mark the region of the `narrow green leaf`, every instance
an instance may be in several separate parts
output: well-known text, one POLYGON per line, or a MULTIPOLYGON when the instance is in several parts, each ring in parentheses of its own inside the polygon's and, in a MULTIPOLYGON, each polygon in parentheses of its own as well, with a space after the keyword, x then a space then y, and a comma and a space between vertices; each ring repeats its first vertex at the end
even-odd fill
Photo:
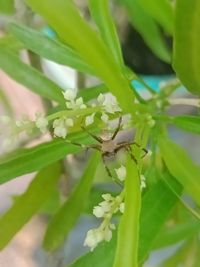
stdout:
POLYGON ((26 0, 29 5, 37 12, 44 17, 51 26, 55 29, 62 40, 68 45, 76 50, 86 63, 92 67, 97 75, 103 80, 108 87, 111 93, 115 95, 121 107, 125 112, 132 113, 133 109, 134 94, 130 87, 129 81, 122 75, 120 67, 116 63, 111 53, 104 43, 99 37, 99 36, 89 25, 80 14, 72 1, 68 0, 56 0, 58 1, 50 0, 26 0), (81 29, 81 35, 80 31, 74 29, 81 29))
MULTIPOLYGON (((147 191, 142 199, 142 206, 140 218, 140 227, 139 250, 139 262, 143 262, 151 249, 154 241, 157 235, 164 223, 166 219, 169 215, 172 209, 177 202, 177 197, 170 189, 163 180, 161 180, 151 187, 148 192, 147 191), (153 221, 155 223, 149 223, 153 221)), ((109 243, 105 243, 99 246, 92 252, 90 252, 80 258, 69 266, 72 267, 91 267, 95 266, 100 267, 111 267, 113 263, 114 257, 114 253, 116 249, 116 234, 115 232, 112 239, 109 243)), ((166 175, 165 178, 170 185, 179 195, 181 191, 181 186, 173 178, 166 175)))
POLYGON ((160 232, 155 241, 154 244, 153 248, 155 249, 159 249, 165 247, 175 244, 181 241, 189 238, 196 233, 198 233, 200 229, 200 222, 197 220, 191 220, 188 222, 182 223, 178 225, 168 228, 170 229, 165 228, 160 232))
POLYGON ((139 252, 139 262, 143 262, 148 255, 152 248, 155 240, 161 228, 165 222, 175 204, 176 204, 178 199, 176 195, 171 191, 171 187, 177 194, 181 196, 182 188, 178 182, 169 174, 165 173, 163 176, 163 181, 162 179, 149 190, 144 196, 142 204, 141 217, 140 235, 139 252), (168 183, 170 186, 169 188, 168 183))
POLYGON ((127 164, 127 175, 125 185, 125 210, 123 214, 119 224, 117 244, 116 253, 114 261, 113 267, 124 267, 122 266, 130 267, 134 267, 138 266, 138 254, 139 232, 139 223, 141 203, 140 179, 137 166, 132 159, 128 157, 127 164))
POLYGON ((175 22, 174 45, 173 65, 176 72, 182 83, 193 93, 200 94, 200 78, 199 74, 200 64, 200 11, 200 0, 177 0, 176 3, 175 22))
POLYGON ((113 262, 116 248, 117 237, 115 233, 112 238, 110 242, 104 242, 97 247, 93 252, 90 252, 86 254, 78 259, 73 263, 65 267, 108 267, 112 267, 113 262))
POLYGON ((147 0, 139 0, 139 2, 143 9, 162 26, 165 31, 171 35, 173 35, 174 23, 174 12, 172 3, 168 0, 158 0, 160 1, 151 0, 145 1, 147 0))
POLYGON ((67 140, 60 139, 47 142, 29 149, 23 149, 18 151, 13 155, 5 157, 7 158, 0 161, 0 184, 4 183, 19 176, 24 174, 33 172, 38 170, 46 166, 63 158, 65 155, 75 153, 81 150, 80 148, 69 143, 70 140, 74 140, 72 141, 85 144, 87 144, 89 139, 91 144, 91 140, 86 133, 79 133, 77 134, 73 134, 73 138, 69 136, 67 140))
MULTIPOLYGON (((197 116, 191 116, 183 115, 185 116, 168 117, 163 117, 164 120, 175 125, 180 128, 184 130, 198 134, 200 134, 200 118, 197 116)), ((161 118, 162 120, 162 117, 161 118)))
POLYGON ((135 28, 141 35, 146 43, 149 47, 158 57, 164 61, 169 63, 171 60, 171 55, 161 35, 161 33, 158 26, 152 18, 153 17, 149 16, 141 6, 139 2, 139 0, 124 0, 120 2, 125 5, 127 9, 129 16, 131 22, 135 28))
POLYGON ((49 250, 53 250, 60 246, 64 241, 67 237, 70 231, 74 226, 81 213, 84 209, 89 193, 96 171, 101 156, 99 152, 95 152, 92 156, 82 176, 80 181, 71 195, 56 214, 51 221, 47 229, 44 240, 44 245, 45 249, 49 250))
POLYGON ((4 46, 10 49, 15 52, 19 51, 19 50, 24 48, 24 47, 21 42, 17 40, 14 36, 8 34, 3 36, 0 39, 0 46, 4 46))
POLYGON ((52 40, 52 39, 37 31, 21 25, 14 23, 10 24, 10 30, 13 35, 24 44, 26 48, 43 57, 53 61, 57 63, 69 66, 79 71, 84 72, 91 74, 95 74, 92 68, 82 60, 78 53, 71 48, 63 44, 56 40, 52 40))
POLYGON ((109 8, 110 1, 108 0, 89 0, 89 8, 92 16, 95 21, 97 26, 98 26, 102 39, 110 50, 119 66, 122 67, 124 66, 123 60, 120 43, 115 26, 114 22, 111 15, 109 8))
POLYGON ((196 202, 200 205, 200 167, 195 164, 190 157, 183 148, 178 145, 171 140, 167 138, 163 137, 159 137, 159 146, 161 153, 166 165, 170 172, 182 185, 186 191, 187 192, 191 195, 196 202))
POLYGON ((13 237, 31 218, 34 214, 38 212, 41 207, 54 191, 57 185, 60 172, 60 164, 56 163, 47 167, 39 172, 30 184, 26 192, 16 199, 14 203, 10 209, 0 218, 0 250, 4 248, 13 237))
POLYGON ((22 84, 28 88, 32 91, 42 96, 51 100, 54 100, 60 103, 64 104, 64 101, 63 96, 61 90, 56 84, 51 81, 41 73, 32 67, 24 63, 20 60, 18 56, 11 52, 6 48, 2 46, 0 48, 0 68, 4 70, 9 76, 18 82, 22 84))

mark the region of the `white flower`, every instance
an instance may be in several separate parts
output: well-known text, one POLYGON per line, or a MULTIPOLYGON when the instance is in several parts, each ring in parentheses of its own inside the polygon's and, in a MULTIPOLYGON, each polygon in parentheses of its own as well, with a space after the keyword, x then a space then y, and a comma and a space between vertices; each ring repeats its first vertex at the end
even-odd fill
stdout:
POLYGON ((67 129, 65 127, 57 126, 59 127, 55 127, 54 132, 54 134, 55 136, 65 138, 67 135, 67 129))
POLYGON ((112 198, 111 194, 110 194, 106 193, 108 194, 103 194, 102 197, 104 200, 109 201, 113 200, 113 196, 112 198))
POLYGON ((109 121, 109 117, 106 113, 102 113, 101 118, 101 120, 105 123, 107 123, 109 121))
POLYGON ((73 119, 69 118, 62 117, 64 118, 61 118, 54 120, 53 125, 54 130, 54 134, 55 136, 65 138, 67 136, 68 132, 68 128, 73 126, 74 124, 74 123, 73 119))
POLYGON ((74 126, 74 122, 73 119, 69 118, 68 118, 66 119, 65 120, 65 125, 68 127, 73 127, 74 126))
POLYGON ((112 236, 112 232, 109 228, 108 226, 104 231, 104 240, 108 242, 111 240, 112 236))
POLYGON ((111 207, 111 205, 109 201, 104 201, 100 203, 99 202, 99 206, 101 206, 103 208, 104 212, 105 213, 110 211, 111 207))
POLYGON ((124 202, 122 202, 119 207, 120 212, 123 213, 124 213, 124 210, 125 206, 124 202))
POLYGON ((116 97, 111 94, 107 94, 105 97, 105 99, 103 103, 104 108, 106 112, 113 114, 116 112, 122 111, 121 110, 121 109, 118 104, 116 98, 116 97))
POLYGON ((60 119, 56 119, 53 123, 54 133, 55 136, 65 138, 67 135, 67 128, 65 124, 65 119, 61 118, 60 119))
POLYGON ((85 121, 85 125, 88 126, 94 123, 94 119, 95 113, 92 114, 86 117, 85 121))
POLYGON ((103 235, 104 233, 99 229, 92 229, 88 231, 84 242, 84 246, 86 246, 90 247, 90 250, 93 251, 94 249, 98 244, 99 243, 103 240, 104 236, 103 235))
POLYGON ((75 99, 77 94, 77 92, 73 89, 68 89, 64 92, 63 93, 64 98, 68 101, 71 101, 75 99))
POLYGON ((113 113, 121 111, 121 109, 118 104, 116 98, 116 97, 109 93, 109 94, 104 95, 102 94, 99 95, 97 99, 98 103, 103 106, 105 111, 108 113, 115 114, 113 113))
POLYGON ((126 177, 126 168, 122 165, 120 165, 122 166, 117 169, 115 169, 116 175, 117 173, 118 178, 120 181, 124 181, 126 177))
POLYGON ((66 102, 66 104, 67 108, 75 110, 76 109, 85 109, 87 107, 84 103, 83 105, 83 99, 84 98, 80 97, 79 98, 75 100, 71 100, 70 102, 66 102))
MULTIPOLYGON (((36 119, 35 123, 37 128, 43 133, 45 133, 47 131, 48 121, 42 114, 38 113, 36 115, 36 119)), ((21 122, 22 124, 22 122, 19 121, 17 122, 16 123, 18 127, 22 126, 21 122)))
POLYGON ((140 175, 140 189, 143 190, 141 189, 146 188, 146 179, 144 175, 140 175))
POLYGON ((105 96, 101 93, 100 93, 97 99, 98 103, 102 105, 103 105, 103 103, 105 100, 105 96))
POLYGON ((96 206, 95 208, 94 206, 93 213, 97 218, 102 218, 104 216, 105 212, 104 208, 99 206, 96 206))

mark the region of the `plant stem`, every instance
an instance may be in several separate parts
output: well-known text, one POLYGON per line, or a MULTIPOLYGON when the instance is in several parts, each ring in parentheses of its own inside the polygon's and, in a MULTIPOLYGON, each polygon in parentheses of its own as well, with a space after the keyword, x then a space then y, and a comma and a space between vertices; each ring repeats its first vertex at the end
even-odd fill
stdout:
POLYGON ((185 105, 194 106, 199 108, 200 106, 200 100, 198 99, 194 99, 182 98, 179 98, 175 99, 168 99, 168 103, 171 105, 185 105))

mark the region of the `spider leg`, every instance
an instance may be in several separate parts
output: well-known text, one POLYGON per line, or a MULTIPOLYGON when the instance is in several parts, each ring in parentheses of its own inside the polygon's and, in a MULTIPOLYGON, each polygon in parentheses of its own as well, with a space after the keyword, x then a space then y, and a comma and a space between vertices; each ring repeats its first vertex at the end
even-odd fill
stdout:
POLYGON ((137 147, 143 149, 141 150, 145 153, 140 157, 143 158, 148 154, 148 150, 144 148, 141 148, 141 147, 138 143, 134 142, 130 143, 130 145, 136 145, 137 147))
POLYGON ((91 133, 83 126, 80 127, 85 131, 92 137, 97 141, 100 143, 103 143, 103 139, 102 138, 95 135, 91 133))
POLYGON ((102 154, 102 160, 106 171, 109 177, 121 187, 122 187, 122 185, 118 179, 114 177, 113 176, 105 161, 105 157, 104 156, 106 155, 102 154))
POLYGON ((101 151, 101 147, 97 144, 92 144, 87 146, 87 145, 82 144, 74 142, 69 142, 69 143, 80 147, 86 149, 86 155, 88 151, 91 147, 91 149, 95 149, 99 151, 101 151))
POLYGON ((70 140, 69 144, 74 144, 72 145, 78 146, 82 148, 86 148, 86 145, 78 143, 71 141, 70 140))
POLYGON ((122 121, 122 117, 120 117, 119 120, 118 125, 111 139, 112 140, 114 140, 120 129, 122 121))
POLYGON ((138 162, 133 153, 132 154, 132 150, 130 146, 131 145, 127 145, 126 147, 125 145, 125 149, 129 154, 132 160, 137 164, 138 164, 138 162))

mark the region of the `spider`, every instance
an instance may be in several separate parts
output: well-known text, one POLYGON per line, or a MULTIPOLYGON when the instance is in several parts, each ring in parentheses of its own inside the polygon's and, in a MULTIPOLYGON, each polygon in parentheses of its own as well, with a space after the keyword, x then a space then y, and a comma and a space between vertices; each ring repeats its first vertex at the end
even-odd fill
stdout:
POLYGON ((145 148, 141 148, 139 144, 135 142, 131 142, 127 141, 117 142, 116 137, 118 133, 120 130, 122 122, 122 117, 120 117, 119 120, 118 125, 113 134, 110 138, 106 140, 99 136, 97 136, 88 131, 84 126, 80 127, 85 131, 94 139, 99 143, 95 144, 94 144, 86 146, 81 144, 72 142, 72 144, 83 147, 88 149, 92 148, 98 150, 101 154, 102 160, 106 170, 108 174, 112 179, 113 177, 111 173, 111 172, 106 163, 106 158, 116 157, 115 156, 119 151, 124 149, 125 150, 129 153, 133 161, 137 164, 137 160, 133 154, 132 151, 131 145, 134 145, 141 149, 144 153, 144 155, 142 155, 142 158, 145 157, 148 152, 145 148))

